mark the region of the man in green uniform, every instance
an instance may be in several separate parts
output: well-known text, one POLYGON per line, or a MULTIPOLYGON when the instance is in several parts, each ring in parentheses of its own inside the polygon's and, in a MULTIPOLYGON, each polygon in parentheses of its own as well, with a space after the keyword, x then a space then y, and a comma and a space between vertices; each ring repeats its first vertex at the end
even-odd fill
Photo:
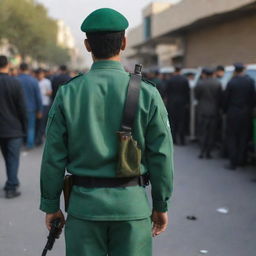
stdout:
POLYGON ((140 171, 142 175, 148 174, 152 188, 153 212, 149 205, 144 186, 138 181, 142 176, 133 178, 133 183, 125 183, 119 186, 115 186, 123 179, 116 176, 118 149, 118 140, 117 133, 120 129, 130 76, 124 69, 120 62, 120 52, 125 49, 126 45, 125 31, 129 23, 123 15, 113 9, 103 8, 95 11, 88 16, 82 24, 81 29, 88 36, 84 43, 87 49, 92 55, 94 62, 90 70, 87 74, 76 77, 60 88, 50 112, 47 128, 47 138, 42 161, 41 174, 41 202, 40 209, 46 213, 46 224, 49 229, 53 220, 59 217, 65 223, 64 217, 60 209, 60 199, 65 171, 77 176, 77 183, 73 186, 68 208, 68 215, 65 227, 66 251, 66 256, 99 256, 103 255, 120 256, 152 256, 152 236, 158 235, 166 229, 168 221, 168 202, 172 192, 173 170, 173 151, 167 111, 157 90, 153 85, 147 82, 141 82, 138 108, 133 129, 133 136, 142 152, 140 171), (114 183, 112 188, 109 183, 114 183))

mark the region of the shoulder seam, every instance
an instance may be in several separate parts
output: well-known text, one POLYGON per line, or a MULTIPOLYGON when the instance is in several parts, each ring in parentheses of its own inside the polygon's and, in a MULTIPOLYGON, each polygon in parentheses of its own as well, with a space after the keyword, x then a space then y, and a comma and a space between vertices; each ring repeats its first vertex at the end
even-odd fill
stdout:
POLYGON ((72 78, 63 84, 64 85, 65 85, 79 77, 83 76, 84 74, 83 75, 82 73, 72 78))
POLYGON ((142 81, 151 85, 154 87, 156 87, 156 84, 144 78, 142 78, 142 81))

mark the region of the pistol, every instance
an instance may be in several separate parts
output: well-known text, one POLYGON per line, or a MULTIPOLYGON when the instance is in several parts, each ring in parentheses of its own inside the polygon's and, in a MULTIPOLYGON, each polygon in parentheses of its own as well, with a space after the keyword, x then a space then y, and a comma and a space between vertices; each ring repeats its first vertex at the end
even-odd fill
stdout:
POLYGON ((46 256, 48 250, 52 250, 54 244, 56 239, 58 239, 60 235, 61 231, 60 224, 61 224, 61 220, 62 219, 58 218, 52 221, 51 229, 47 238, 47 242, 42 254, 42 256, 46 256))

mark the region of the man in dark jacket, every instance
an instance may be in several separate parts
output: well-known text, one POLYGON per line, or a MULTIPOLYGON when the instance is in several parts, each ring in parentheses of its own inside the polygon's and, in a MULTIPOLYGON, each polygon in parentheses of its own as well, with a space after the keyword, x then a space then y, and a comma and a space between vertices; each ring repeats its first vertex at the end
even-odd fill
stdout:
POLYGON ((6 198, 12 198, 16 197, 20 195, 20 192, 16 190, 19 185, 18 175, 19 160, 20 150, 22 143, 22 138, 26 133, 27 120, 26 119, 26 109, 23 92, 22 88, 19 82, 14 78, 8 75, 8 71, 9 71, 7 58, 4 56, 0 56, 0 145, 3 156, 5 161, 6 167, 7 177, 7 181, 4 188, 6 194, 6 198))
POLYGON ((41 94, 40 91, 38 81, 33 77, 29 74, 29 69, 28 64, 24 63, 23 62, 20 66, 20 74, 18 78, 21 84, 25 97, 26 108, 28 120, 27 141, 26 143, 27 149, 31 149, 34 147, 35 141, 36 123, 36 119, 41 119, 42 117, 42 110, 43 110, 41 94))
POLYGON ((71 78, 68 73, 68 70, 66 65, 62 65, 59 67, 59 71, 60 73, 54 77, 53 76, 52 83, 52 101, 53 101, 55 97, 60 86, 64 84, 70 80, 71 78))
POLYGON ((166 86, 167 108, 170 119, 171 126, 173 138, 174 143, 177 144, 179 138, 181 146, 185 144, 185 129, 187 108, 189 107, 190 97, 190 93, 189 82, 187 78, 181 75, 181 67, 177 66, 175 70, 174 76, 167 82, 166 86))
POLYGON ((224 104, 224 111, 226 112, 227 132, 227 137, 228 151, 230 162, 228 169, 235 170, 238 165, 243 166, 246 160, 246 151, 249 138, 251 122, 252 120, 252 110, 255 103, 255 89, 253 80, 248 76, 244 74, 244 65, 240 63, 234 64, 235 68, 234 76, 228 84, 225 91, 224 104))
POLYGON ((165 84, 163 80, 163 79, 160 78, 160 74, 158 70, 151 70, 153 71, 149 72, 148 76, 148 80, 154 83, 162 98, 164 99, 165 89, 165 84))
POLYGON ((195 89, 195 97, 198 101, 198 109, 199 127, 200 153, 199 158, 203 158, 205 155, 209 160, 211 157, 211 153, 214 143, 216 136, 216 131, 220 112, 221 104, 222 91, 221 84, 216 78, 213 78, 214 71, 206 67, 203 71, 206 76, 205 79, 200 80, 195 89))

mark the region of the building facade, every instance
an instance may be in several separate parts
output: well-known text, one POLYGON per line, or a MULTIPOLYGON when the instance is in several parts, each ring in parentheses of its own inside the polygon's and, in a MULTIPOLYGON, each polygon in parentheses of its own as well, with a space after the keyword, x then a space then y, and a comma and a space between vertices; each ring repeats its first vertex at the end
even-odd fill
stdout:
POLYGON ((179 3, 174 5, 161 3, 153 3, 142 11, 143 20, 142 24, 128 32, 128 49, 125 55, 125 63, 129 68, 134 62, 139 62, 149 68, 169 66, 180 64, 186 67, 213 66, 220 64, 225 65, 229 65, 235 62, 240 61, 247 63, 256 63, 256 55, 254 49, 256 42, 256 1, 254 0, 184 0, 179 3))
POLYGON ((70 27, 65 24, 63 20, 58 20, 57 23, 58 27, 57 40, 57 44, 62 47, 68 50, 71 59, 69 65, 71 69, 80 69, 81 67, 81 54, 78 47, 76 46, 75 39, 71 31, 70 27))
POLYGON ((57 38, 57 44, 62 47, 65 48, 69 49, 73 49, 75 46, 75 41, 70 29, 64 22, 63 20, 58 20, 57 23, 58 27, 57 38))

